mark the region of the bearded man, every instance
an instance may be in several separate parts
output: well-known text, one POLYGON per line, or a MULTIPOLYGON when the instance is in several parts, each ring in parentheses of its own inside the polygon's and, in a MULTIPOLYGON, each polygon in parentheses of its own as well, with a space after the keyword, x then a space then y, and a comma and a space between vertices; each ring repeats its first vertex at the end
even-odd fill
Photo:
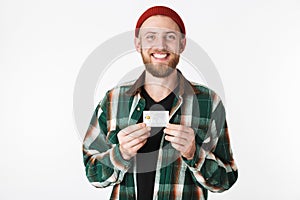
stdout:
POLYGON ((143 13, 137 21, 134 40, 136 49, 141 55, 146 70, 133 82, 118 86, 108 91, 103 99, 96 108, 83 143, 83 153, 87 179, 96 187, 101 188, 113 185, 111 199, 136 199, 140 200, 161 199, 171 199, 184 200, 197 199, 206 200, 208 191, 221 192, 229 189, 237 180, 237 169, 232 155, 224 107, 219 96, 207 87, 189 82, 177 68, 180 57, 186 46, 185 26, 180 16, 172 9, 162 6, 156 6, 150 8, 143 13))

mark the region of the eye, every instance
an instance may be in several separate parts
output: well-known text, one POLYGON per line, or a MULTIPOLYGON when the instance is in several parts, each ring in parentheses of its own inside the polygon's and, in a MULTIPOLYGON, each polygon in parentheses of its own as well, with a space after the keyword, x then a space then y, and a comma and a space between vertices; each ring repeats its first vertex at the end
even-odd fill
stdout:
POLYGON ((155 40, 155 35, 153 34, 147 34, 145 38, 147 39, 145 40, 151 41, 155 40))
POLYGON ((166 39, 169 41, 173 41, 176 40, 177 37, 176 36, 174 33, 169 33, 166 35, 166 39))

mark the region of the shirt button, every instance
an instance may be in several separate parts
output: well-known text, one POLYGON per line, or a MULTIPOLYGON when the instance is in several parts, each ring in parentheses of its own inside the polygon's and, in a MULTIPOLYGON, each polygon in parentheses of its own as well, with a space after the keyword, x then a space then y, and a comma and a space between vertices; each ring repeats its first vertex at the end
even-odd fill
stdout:
POLYGON ((137 111, 140 111, 140 107, 137 107, 137 111))

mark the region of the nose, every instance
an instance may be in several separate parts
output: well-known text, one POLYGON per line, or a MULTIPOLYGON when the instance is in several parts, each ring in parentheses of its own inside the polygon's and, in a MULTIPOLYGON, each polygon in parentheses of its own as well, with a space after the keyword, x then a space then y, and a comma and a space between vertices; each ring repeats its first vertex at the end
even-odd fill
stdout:
POLYGON ((167 46, 166 39, 162 36, 158 37, 157 37, 155 41, 154 47, 160 50, 167 49, 167 46))

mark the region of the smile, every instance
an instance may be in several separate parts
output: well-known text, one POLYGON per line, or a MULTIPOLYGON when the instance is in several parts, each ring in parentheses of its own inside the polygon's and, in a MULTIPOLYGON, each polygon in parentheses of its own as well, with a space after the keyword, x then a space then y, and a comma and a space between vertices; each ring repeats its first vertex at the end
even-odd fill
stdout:
POLYGON ((164 59, 168 57, 170 55, 167 53, 152 53, 151 56, 152 56, 156 59, 164 59))

